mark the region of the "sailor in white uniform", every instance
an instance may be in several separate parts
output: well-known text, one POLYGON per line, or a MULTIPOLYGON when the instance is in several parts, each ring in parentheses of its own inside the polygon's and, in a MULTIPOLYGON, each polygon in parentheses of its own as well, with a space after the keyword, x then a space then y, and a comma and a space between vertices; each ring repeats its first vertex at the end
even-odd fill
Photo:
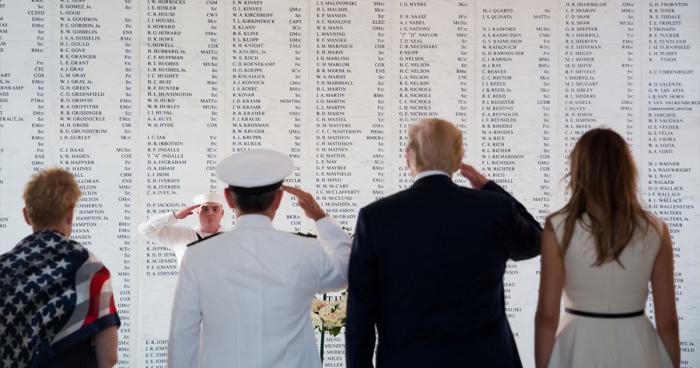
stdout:
POLYGON ((189 243, 190 244, 225 230, 220 223, 223 217, 225 200, 221 194, 204 193, 193 198, 194 205, 175 211, 153 216, 138 226, 138 231, 148 239, 170 248, 175 252, 179 265, 189 243), (199 225, 194 228, 177 225, 179 221, 188 217, 196 212, 199 217, 199 225))
POLYGON ((351 243, 351 239, 320 207, 311 195, 299 189, 282 186, 282 182, 293 170, 293 163, 285 154, 269 150, 255 150, 235 154, 222 161, 217 168, 217 176, 230 186, 224 191, 227 202, 238 218, 231 231, 216 235, 190 246, 185 253, 177 284, 170 328, 168 366, 172 368, 212 367, 271 368, 284 367, 319 368, 320 361, 310 317, 311 302, 315 295, 345 287, 351 243), (319 238, 305 237, 274 229, 272 222, 284 192, 297 196, 299 206, 315 223, 319 238))

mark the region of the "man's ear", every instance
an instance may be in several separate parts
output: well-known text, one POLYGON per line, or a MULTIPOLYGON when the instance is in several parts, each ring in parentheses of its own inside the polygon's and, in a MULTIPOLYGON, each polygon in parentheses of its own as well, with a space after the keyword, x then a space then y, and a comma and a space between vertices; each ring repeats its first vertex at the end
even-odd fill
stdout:
POLYGON ((274 200, 272 204, 272 208, 276 210, 278 209, 281 203, 282 199, 284 195, 284 190, 280 189, 276 192, 274 200))
POLYGON ((23 207, 22 211, 24 219, 27 225, 32 226, 32 223, 28 213, 28 211, 26 207, 23 207))
MULTIPOLYGON (((236 208, 236 204, 234 200, 231 192, 229 188, 225 188, 224 193, 224 194, 226 201, 230 208, 234 209, 236 208)), ((223 212, 223 207, 222 210, 223 212)))

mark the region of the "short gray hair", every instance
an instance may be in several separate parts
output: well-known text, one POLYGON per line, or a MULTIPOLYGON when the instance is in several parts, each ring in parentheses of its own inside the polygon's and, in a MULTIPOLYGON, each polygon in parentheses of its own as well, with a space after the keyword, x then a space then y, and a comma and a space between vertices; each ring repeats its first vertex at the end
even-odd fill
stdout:
POLYGON ((451 174, 459 169, 464 153, 464 147, 462 133, 458 128, 451 123, 445 120, 436 118, 426 118, 410 126, 408 131, 409 141, 406 147, 406 151, 410 161, 414 165, 414 169, 418 171, 435 170, 440 170, 451 174))

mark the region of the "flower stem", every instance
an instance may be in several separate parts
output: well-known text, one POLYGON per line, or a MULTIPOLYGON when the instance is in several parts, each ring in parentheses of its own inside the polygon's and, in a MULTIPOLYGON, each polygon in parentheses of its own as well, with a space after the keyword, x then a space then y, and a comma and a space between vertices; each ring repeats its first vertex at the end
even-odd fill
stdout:
POLYGON ((323 367, 324 355, 324 351, 325 335, 325 331, 322 330, 320 340, 321 338, 320 347, 320 359, 323 367))
MULTIPOLYGON (((323 368, 324 356, 325 334, 325 332, 323 328, 323 324, 321 324, 320 349, 320 355, 321 365, 323 368)), ((323 297, 323 301, 326 301, 326 294, 324 293, 322 299, 323 297)))

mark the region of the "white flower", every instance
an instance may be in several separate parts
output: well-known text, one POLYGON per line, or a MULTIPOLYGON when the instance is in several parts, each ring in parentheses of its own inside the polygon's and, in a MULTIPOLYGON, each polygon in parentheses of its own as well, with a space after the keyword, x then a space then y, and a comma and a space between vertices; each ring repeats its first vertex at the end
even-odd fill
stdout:
POLYGON ((338 300, 336 309, 338 313, 340 313, 343 317, 344 318, 346 314, 347 306, 347 302, 345 298, 338 300))
POLYGON ((319 313, 319 310, 328 305, 328 303, 322 300, 318 299, 313 299, 312 303, 311 308, 312 313, 319 313))
POLYGON ((343 320, 344 316, 341 316, 337 311, 333 313, 326 319, 324 319, 324 327, 328 328, 341 327, 343 326, 343 320))
POLYGON ((329 332, 334 336, 339 333, 341 328, 345 325, 347 305, 345 292, 343 293, 339 299, 335 301, 325 301, 317 299, 313 299, 311 306, 311 316, 314 328, 323 331, 329 332))
POLYGON ((321 318, 323 325, 323 329, 328 329, 336 327, 342 327, 345 316, 345 311, 338 308, 340 303, 334 302, 336 303, 329 304, 325 306, 319 310, 319 317, 321 318))
POLYGON ((318 314, 312 313, 311 314, 311 318, 313 326, 314 329, 318 329, 321 327, 322 323, 322 321, 318 314))
POLYGON ((320 309, 318 313, 319 317, 325 322, 325 321, 330 319, 333 313, 334 306, 330 304, 327 304, 320 309))

